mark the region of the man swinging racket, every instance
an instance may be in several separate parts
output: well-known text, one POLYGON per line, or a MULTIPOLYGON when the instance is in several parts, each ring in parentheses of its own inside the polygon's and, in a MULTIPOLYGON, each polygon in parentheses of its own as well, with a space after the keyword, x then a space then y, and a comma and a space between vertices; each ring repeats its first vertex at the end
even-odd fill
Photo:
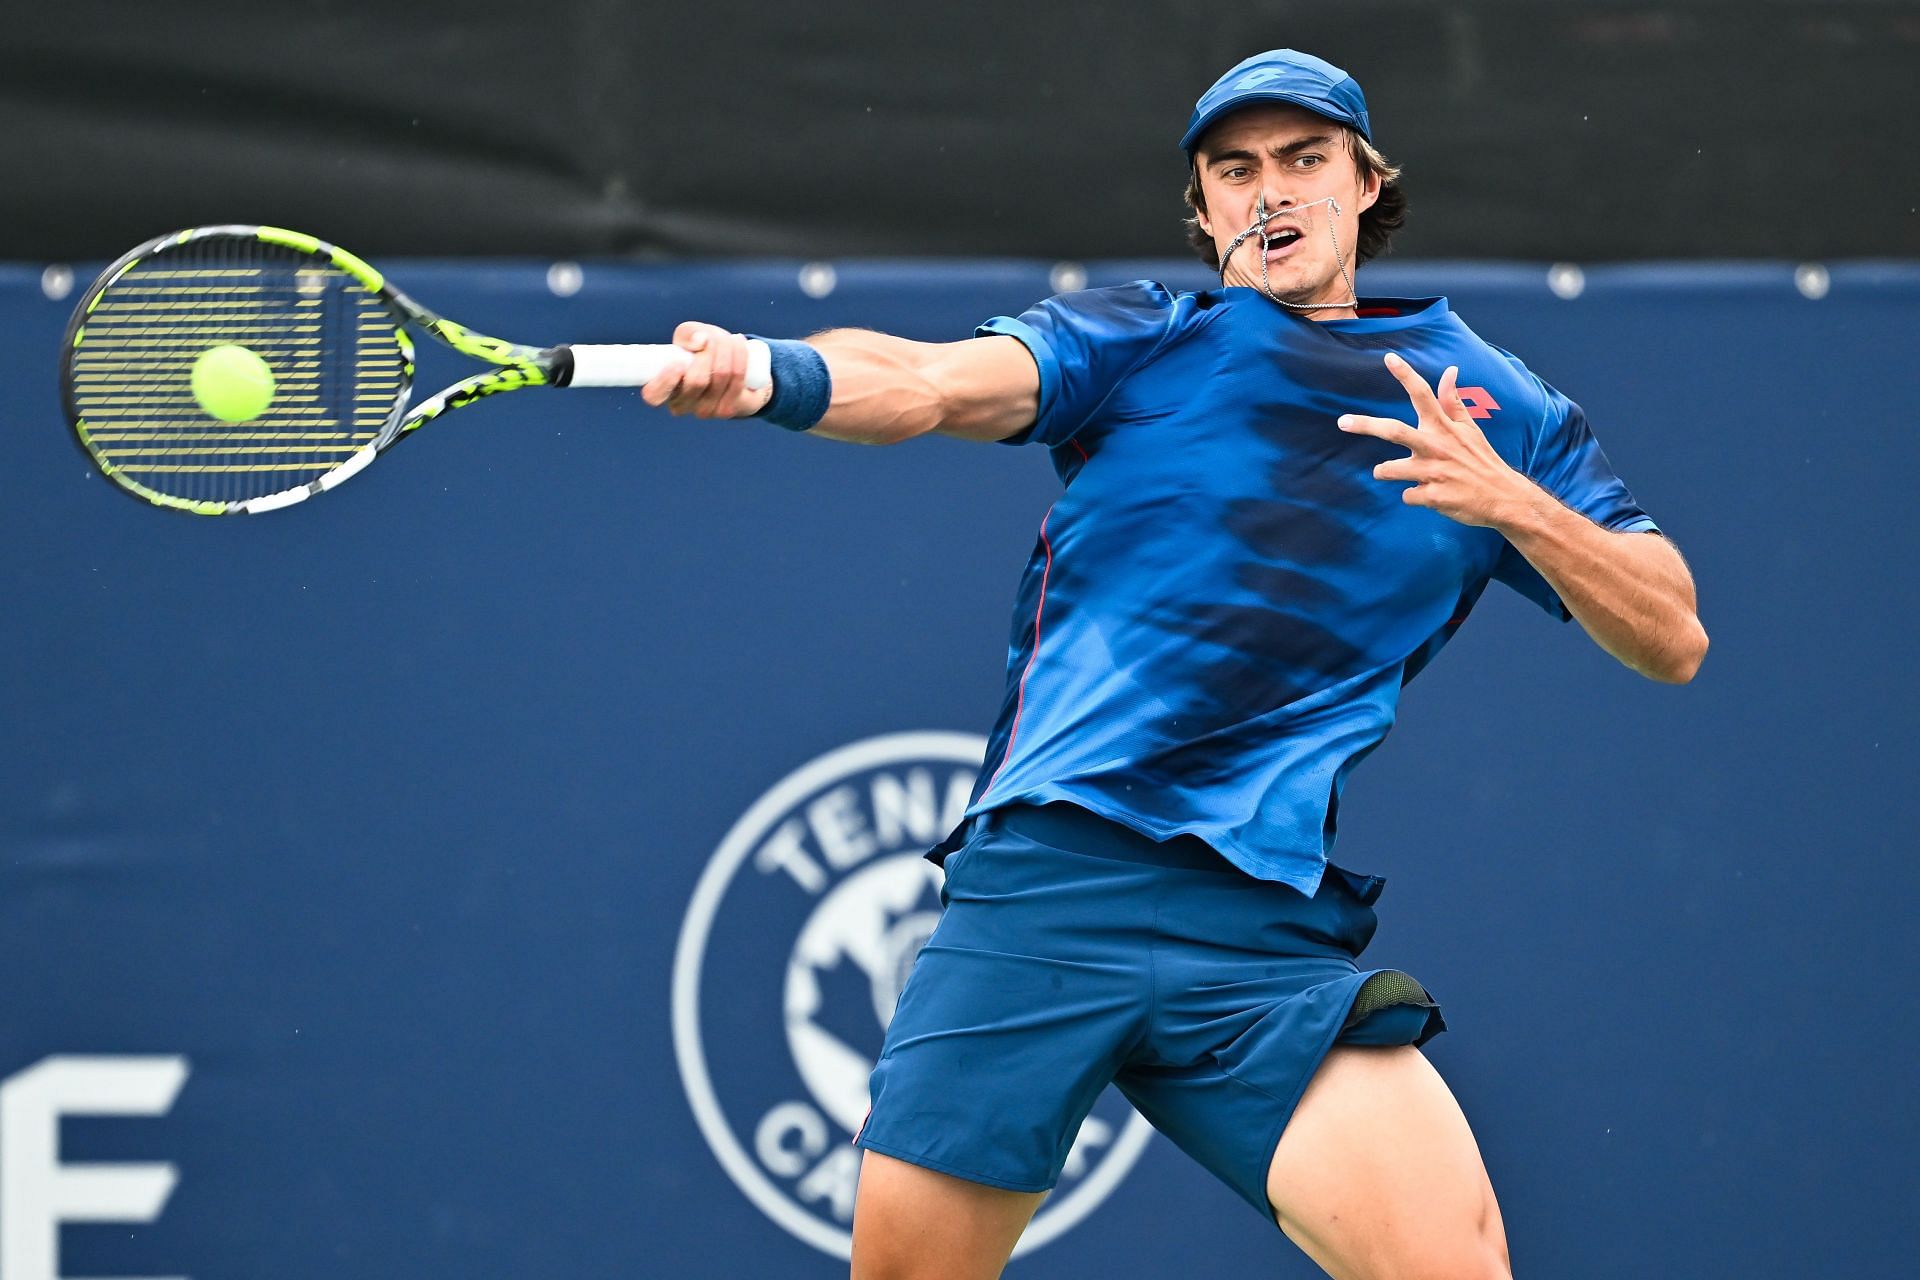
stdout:
POLYGON ((1046 446, 1067 488, 1045 519, 1019 591, 1006 691, 967 821, 939 847, 950 905, 903 991, 872 1081, 852 1253, 854 1277, 995 1277, 1064 1161, 1080 1122, 1107 1083, 1340 1280, 1509 1276, 1502 1220, 1475 1142, 1456 1101, 1417 1047, 1444 1027, 1435 1002, 1405 973, 1359 970, 1382 882, 1328 862, 1345 777, 1389 732, 1400 690, 1451 637, 1492 578, 1519 590, 1653 680, 1688 682, 1708 648, 1684 560, 1616 478, 1578 407, 1465 327, 1442 299, 1360 299, 1352 276, 1405 218, 1397 171, 1374 147, 1362 90, 1338 67, 1289 49, 1238 64, 1201 97, 1184 134, 1194 246, 1221 271, 1221 288, 1175 294, 1150 281, 1055 297, 949 345, 848 330, 771 344, 771 390, 744 389, 749 338, 690 322, 674 334, 693 359, 645 387, 646 400, 705 417, 759 416, 834 439, 885 444, 928 433, 1046 446))

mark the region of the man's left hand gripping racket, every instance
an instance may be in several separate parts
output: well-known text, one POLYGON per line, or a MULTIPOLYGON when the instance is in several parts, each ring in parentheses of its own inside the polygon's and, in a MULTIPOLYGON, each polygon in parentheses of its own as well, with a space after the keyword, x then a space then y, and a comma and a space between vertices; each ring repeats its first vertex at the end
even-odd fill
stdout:
MULTIPOLYGON (((446 411, 496 393, 526 387, 638 387, 690 354, 671 345, 579 345, 533 348, 481 335, 431 312, 395 289, 359 257, 307 235, 265 226, 221 225, 176 232, 139 246, 110 266, 79 301, 62 349, 62 391, 73 432, 104 475, 138 498, 163 507, 207 515, 257 513, 291 506, 356 474, 397 440, 446 411), (409 411, 414 360, 407 324, 495 367, 455 383, 409 411)), ((755 389, 768 385, 767 348, 753 342, 746 385, 755 389)))

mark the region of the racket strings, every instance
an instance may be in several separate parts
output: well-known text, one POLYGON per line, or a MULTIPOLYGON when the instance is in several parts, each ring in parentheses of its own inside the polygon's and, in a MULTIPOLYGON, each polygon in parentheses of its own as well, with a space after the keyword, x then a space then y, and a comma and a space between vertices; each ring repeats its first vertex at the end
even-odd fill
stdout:
POLYGON ((102 465, 147 488, 192 502, 239 502, 312 483, 378 437, 406 383, 395 322, 380 298, 325 259, 244 236, 209 236, 186 242, 136 262, 108 285, 93 305, 71 360, 72 393, 84 440, 102 465), (256 417, 235 423, 213 416, 194 393, 193 367, 211 348, 232 345, 253 353, 272 375, 271 396, 256 417))

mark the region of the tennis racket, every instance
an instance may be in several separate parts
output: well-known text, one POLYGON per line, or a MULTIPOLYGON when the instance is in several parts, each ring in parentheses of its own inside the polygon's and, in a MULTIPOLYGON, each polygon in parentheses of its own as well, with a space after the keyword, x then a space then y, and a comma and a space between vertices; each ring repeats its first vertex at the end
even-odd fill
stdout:
MULTIPOLYGON (((538 348, 484 336, 428 310, 387 283, 381 273, 353 254, 308 235, 268 226, 220 225, 175 232, 139 246, 109 266, 79 301, 63 344, 61 374, 64 403, 75 437, 103 474, 128 493, 161 507, 204 515, 254 514, 285 508, 337 486, 426 422, 488 396, 525 387, 637 387, 691 355, 671 345, 567 345, 538 348), (408 326, 493 366, 447 387, 410 410, 415 353, 408 326), (207 386, 227 389, 226 399, 208 395, 207 386)), ((747 385, 757 389, 769 383, 767 348, 752 343, 747 385)))

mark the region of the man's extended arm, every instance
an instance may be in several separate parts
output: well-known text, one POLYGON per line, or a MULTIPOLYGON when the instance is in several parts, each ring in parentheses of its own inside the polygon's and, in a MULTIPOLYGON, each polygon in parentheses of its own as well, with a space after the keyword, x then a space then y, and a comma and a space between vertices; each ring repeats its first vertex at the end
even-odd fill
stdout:
MULTIPOLYGON (((811 434, 857 443, 890 445, 931 431, 977 440, 1001 440, 1033 424, 1038 409, 1039 375, 1032 357, 1017 339, 995 336, 950 343, 917 342, 867 330, 846 329, 823 332, 806 340, 825 360, 831 379, 831 403, 811 434)), ((690 322, 677 327, 673 341, 694 356, 687 368, 667 370, 641 391, 646 402, 705 418, 749 417, 767 403, 768 390, 745 390, 746 339, 715 326, 690 322)))

